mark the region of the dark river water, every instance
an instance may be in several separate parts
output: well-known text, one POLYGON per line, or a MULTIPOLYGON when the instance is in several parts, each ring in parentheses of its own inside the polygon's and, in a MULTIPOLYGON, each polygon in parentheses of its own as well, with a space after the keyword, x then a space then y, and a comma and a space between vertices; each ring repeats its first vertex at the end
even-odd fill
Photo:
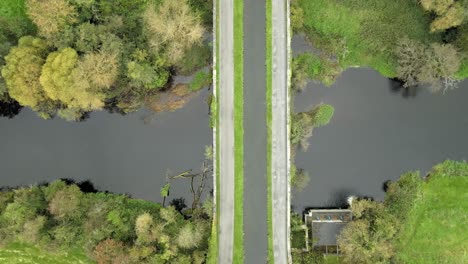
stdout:
MULTIPOLYGON (((209 124, 208 106, 205 100, 211 91, 205 89, 188 103, 183 109, 170 113, 152 114, 144 110, 123 116, 102 111, 92 113, 89 119, 80 123, 69 122, 59 119, 43 120, 26 107, 14 119, 0 118, 0 137, 4 140, 0 149, 0 165, 1 169, 0 186, 30 185, 41 182, 47 182, 60 178, 70 178, 77 181, 91 180, 98 189, 119 193, 130 193, 133 197, 160 202, 160 188, 166 183, 166 173, 174 175, 190 169, 198 170, 201 166, 204 158, 204 146, 212 144, 212 133, 209 124)), ((189 192, 189 182, 182 179, 173 180, 169 199, 185 197, 187 206, 191 205, 191 196, 189 192)), ((210 176, 208 183, 210 191, 213 182, 210 176)))
POLYGON ((446 159, 464 160, 468 158, 468 80, 460 83, 458 89, 442 94, 430 94, 427 89, 421 88, 412 96, 407 96, 400 90, 394 90, 395 84, 372 69, 347 69, 333 86, 328 87, 315 83, 309 83, 306 91, 295 97, 295 111, 303 111, 321 102, 335 106, 335 114, 329 125, 315 129, 307 152, 297 151, 296 161, 297 167, 307 170, 312 180, 302 193, 293 192, 292 202, 296 210, 300 211, 309 206, 316 207, 336 207, 349 195, 361 195, 380 199, 384 198, 383 183, 387 180, 396 180, 403 172, 419 170, 423 176, 432 166, 446 159))

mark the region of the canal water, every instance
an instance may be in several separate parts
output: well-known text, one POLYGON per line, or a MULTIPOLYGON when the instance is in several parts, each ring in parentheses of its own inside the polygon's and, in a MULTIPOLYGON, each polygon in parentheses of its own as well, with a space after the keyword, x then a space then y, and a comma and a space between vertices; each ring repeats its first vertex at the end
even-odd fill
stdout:
POLYGON ((251 0, 244 0, 244 7, 244 214, 244 236, 245 264, 267 263, 268 238, 267 233, 267 165, 267 135, 266 112, 266 68, 265 64, 266 58, 266 18, 265 1, 251 0))
MULTIPOLYGON (((1 169, 0 186, 21 186, 52 181, 59 178, 69 178, 77 181, 90 180, 98 190, 106 190, 117 193, 127 193, 136 198, 161 202, 160 189, 166 182, 166 175, 174 175, 190 169, 199 170, 203 162, 205 145, 212 145, 212 135, 209 123, 209 109, 206 100, 210 93, 209 89, 204 89, 183 108, 175 112, 154 114, 146 110, 142 110, 124 116, 103 111, 91 113, 90 118, 83 122, 68 122, 57 118, 52 120, 43 120, 28 108, 23 108, 20 114, 11 119, 0 118, 0 136, 3 140, 0 150, 0 165, 1 169)), ((173 180, 169 200, 184 196, 187 206, 190 206, 192 199, 189 189, 189 181, 180 179, 173 180)), ((207 183, 207 191, 211 190, 212 182, 211 176, 207 183)))
POLYGON ((304 111, 321 102, 333 105, 335 109, 335 114, 329 125, 314 130, 309 149, 305 152, 298 150, 296 156, 296 167, 305 169, 310 175, 310 183, 302 193, 293 192, 292 203, 298 212, 307 207, 334 207, 342 205, 348 195, 368 196, 380 200, 384 198, 383 183, 388 180, 397 180, 402 173, 419 170, 423 176, 434 165, 446 159, 464 160, 468 159, 468 105, 465 101, 468 97, 468 80, 460 83, 458 89, 449 91, 445 94, 431 94, 426 88, 422 87, 408 94, 395 83, 371 69, 363 68, 346 70, 332 87, 325 87, 318 83, 310 82, 305 91, 295 96, 295 112, 304 111))

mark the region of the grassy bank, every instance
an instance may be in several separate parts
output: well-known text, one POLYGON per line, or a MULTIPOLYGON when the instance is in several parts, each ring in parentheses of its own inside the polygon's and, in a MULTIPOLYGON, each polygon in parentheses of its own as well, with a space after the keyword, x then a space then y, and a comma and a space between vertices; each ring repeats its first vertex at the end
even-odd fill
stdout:
POLYGON ((425 264, 430 263, 468 263, 467 246, 467 241, 466 237, 467 231, 466 223, 467 219, 468 201, 467 193, 468 185, 468 165, 464 164, 464 176, 460 172, 450 175, 437 174, 430 177, 428 181, 423 184, 423 199, 419 200, 410 212, 398 239, 396 245, 397 258, 403 263, 425 264))
POLYGON ((426 43, 440 40, 440 34, 430 34, 429 29, 431 19, 415 1, 397 0, 383 0, 379 1, 369 0, 352 0, 348 1, 334 0, 297 0, 297 5, 302 9, 303 13, 301 20, 302 28, 296 30, 304 32, 316 47, 323 51, 324 65, 328 63, 324 58, 334 57, 343 70, 351 66, 367 66, 375 69, 385 76, 393 78, 396 74, 396 58, 394 51, 397 41, 405 36, 426 43))
POLYGON ((243 0, 235 0, 234 5, 234 122, 235 130, 234 134, 235 150, 235 192, 234 197, 235 201, 234 210, 234 242, 233 263, 243 263, 244 257, 243 228, 243 191, 244 187, 243 170, 243 137, 244 133, 243 122, 243 0))
POLYGON ((216 164, 215 168, 214 177, 216 177, 216 189, 217 191, 214 198, 216 202, 216 210, 213 216, 211 235, 209 242, 209 250, 207 258, 207 264, 216 264, 218 261, 218 256, 219 248, 218 250, 219 240, 218 233, 219 205, 220 202, 219 197, 220 184, 219 155, 219 131, 218 127, 219 121, 219 55, 219 0, 215 0, 214 4, 216 11, 214 19, 215 30, 216 40, 214 48, 215 57, 214 68, 216 71, 215 78, 214 87, 216 91, 216 95, 213 99, 213 103, 215 106, 215 111, 214 109, 215 117, 211 120, 214 120, 211 127, 216 128, 215 140, 216 142, 216 149, 215 151, 216 155, 215 160, 216 164))
POLYGON ((266 110, 267 132, 267 192, 268 236, 268 263, 272 264, 274 263, 273 244, 272 201, 272 167, 271 169, 272 161, 272 92, 272 24, 272 0, 266 0, 266 110))
POLYGON ((82 250, 73 250, 66 254, 53 254, 48 252, 26 244, 18 243, 14 243, 4 248, 0 249, 0 257, 1 263, 6 264, 28 263, 41 264, 90 264, 94 262, 87 258, 82 250))

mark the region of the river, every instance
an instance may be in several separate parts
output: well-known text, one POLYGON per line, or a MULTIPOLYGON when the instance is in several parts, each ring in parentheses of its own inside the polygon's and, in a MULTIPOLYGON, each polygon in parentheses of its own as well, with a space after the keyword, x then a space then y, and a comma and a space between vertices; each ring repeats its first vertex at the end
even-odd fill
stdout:
MULTIPOLYGON (((209 110, 206 99, 212 91, 204 89, 183 108, 175 112, 171 112, 155 114, 143 109, 137 112, 126 115, 112 114, 105 111, 92 112, 90 118, 82 122, 69 122, 56 118, 52 120, 43 120, 28 108, 23 108, 20 114, 11 119, 0 118, 0 137, 4 139, 0 151, 0 163, 2 171, 0 186, 21 186, 52 181, 59 178, 70 178, 76 181, 90 180, 98 190, 106 190, 117 193, 127 193, 136 198, 161 202, 160 189, 166 182, 166 175, 177 174, 190 169, 198 170, 203 162, 205 145, 212 145, 212 134, 209 125, 209 110)), ((189 191, 189 180, 173 180, 169 200, 181 197, 185 198, 187 206, 191 205, 192 197, 189 191)), ((211 190, 212 182, 211 176, 207 183, 207 191, 211 190)))

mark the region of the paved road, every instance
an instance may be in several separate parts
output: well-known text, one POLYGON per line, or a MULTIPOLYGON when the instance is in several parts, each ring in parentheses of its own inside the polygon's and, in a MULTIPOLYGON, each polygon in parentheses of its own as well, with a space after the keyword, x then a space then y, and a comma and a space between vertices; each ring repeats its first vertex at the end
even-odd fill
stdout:
POLYGON ((233 0, 219 0, 219 26, 219 35, 217 41, 219 41, 219 86, 219 119, 218 127, 219 131, 219 170, 220 174, 219 207, 219 244, 218 263, 222 264, 227 263, 232 263, 233 253, 234 223, 234 121, 234 65, 233 48, 234 44, 233 31, 233 12, 234 8, 233 4, 233 0))
POLYGON ((290 163, 289 136, 289 39, 289 0, 273 1, 272 9, 273 57, 272 106, 272 178, 273 228, 273 243, 275 264, 282 264, 291 263, 290 246, 290 197, 289 174, 290 163))

